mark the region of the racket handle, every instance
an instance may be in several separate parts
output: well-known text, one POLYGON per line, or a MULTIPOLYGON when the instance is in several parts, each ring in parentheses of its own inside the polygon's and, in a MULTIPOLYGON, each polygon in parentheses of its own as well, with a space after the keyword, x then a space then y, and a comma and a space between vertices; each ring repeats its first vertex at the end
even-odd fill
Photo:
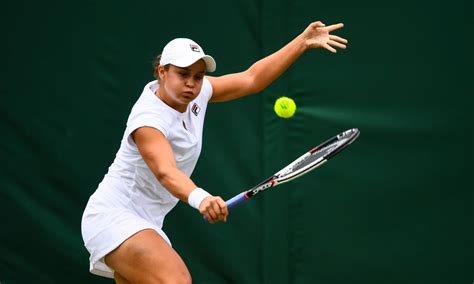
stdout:
POLYGON ((241 193, 226 201, 226 202, 228 209, 231 209, 236 206, 240 204, 246 200, 248 199, 245 194, 247 193, 245 192, 243 192, 241 193))
MULTIPOLYGON (((229 210, 243 202, 249 198, 245 196, 246 192, 243 192, 226 201, 226 204, 229 210)), ((208 220, 206 216, 203 216, 204 221, 207 222, 208 222, 208 220)))

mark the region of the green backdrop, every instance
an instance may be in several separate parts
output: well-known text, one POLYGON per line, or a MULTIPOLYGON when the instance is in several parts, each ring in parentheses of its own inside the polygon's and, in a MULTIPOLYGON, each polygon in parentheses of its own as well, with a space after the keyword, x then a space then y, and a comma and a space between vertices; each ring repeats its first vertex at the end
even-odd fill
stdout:
POLYGON ((19 1, 3 3, 1 22, 3 29, 0 119, 1 142, 0 195, 0 283, 114 283, 88 273, 88 256, 80 236, 80 221, 83 208, 112 161, 117 150, 129 111, 145 84, 152 79, 151 61, 167 41, 175 37, 195 38, 218 63, 217 75, 244 70, 256 60, 276 50, 302 31, 312 21, 321 20, 328 24, 342 21, 347 26, 336 34, 350 39, 349 48, 334 55, 322 50, 313 50, 305 54, 277 81, 260 94, 232 102, 209 105, 204 133, 204 146, 193 180, 209 191, 227 198, 256 184, 313 146, 342 131, 354 127, 361 129, 361 136, 348 150, 315 172, 263 194, 234 210, 226 224, 205 224, 194 209, 180 203, 168 217, 164 228, 191 271, 195 283, 469 283, 473 281, 473 110, 473 1, 305 1, 301 0, 161 1, 19 1), (278 119, 273 112, 273 101, 282 94, 292 97, 298 105, 296 116, 289 120, 278 119))

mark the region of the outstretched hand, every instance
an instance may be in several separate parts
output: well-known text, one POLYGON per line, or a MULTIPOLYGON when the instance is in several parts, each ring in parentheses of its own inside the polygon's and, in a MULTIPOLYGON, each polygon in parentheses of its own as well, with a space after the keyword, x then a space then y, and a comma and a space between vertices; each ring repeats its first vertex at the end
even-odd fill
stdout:
POLYGON ((345 26, 341 23, 327 26, 322 22, 318 21, 310 24, 305 30, 302 35, 308 48, 318 48, 322 47, 334 53, 337 52, 336 48, 346 49, 347 40, 338 36, 330 34, 332 31, 337 30, 345 26))

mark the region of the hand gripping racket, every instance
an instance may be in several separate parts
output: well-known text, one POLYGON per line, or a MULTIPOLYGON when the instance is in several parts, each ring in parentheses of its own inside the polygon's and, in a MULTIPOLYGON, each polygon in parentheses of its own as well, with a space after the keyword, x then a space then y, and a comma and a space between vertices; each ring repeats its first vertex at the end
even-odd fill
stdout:
POLYGON ((357 128, 352 128, 354 129, 347 130, 317 146, 301 156, 287 166, 254 187, 237 195, 226 201, 227 206, 230 209, 240 204, 261 192, 267 189, 289 181, 301 176, 322 165, 328 160, 336 155, 353 142, 358 137, 360 132, 357 128))

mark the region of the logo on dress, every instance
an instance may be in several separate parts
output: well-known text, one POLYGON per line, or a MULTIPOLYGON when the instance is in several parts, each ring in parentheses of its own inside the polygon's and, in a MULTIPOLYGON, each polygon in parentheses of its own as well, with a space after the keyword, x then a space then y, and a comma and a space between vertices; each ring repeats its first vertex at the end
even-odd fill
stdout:
POLYGON ((192 107, 192 111, 195 116, 196 116, 198 115, 200 111, 200 108, 195 102, 192 107))
POLYGON ((194 44, 190 44, 190 47, 192 51, 196 52, 200 52, 200 50, 199 46, 194 44))

